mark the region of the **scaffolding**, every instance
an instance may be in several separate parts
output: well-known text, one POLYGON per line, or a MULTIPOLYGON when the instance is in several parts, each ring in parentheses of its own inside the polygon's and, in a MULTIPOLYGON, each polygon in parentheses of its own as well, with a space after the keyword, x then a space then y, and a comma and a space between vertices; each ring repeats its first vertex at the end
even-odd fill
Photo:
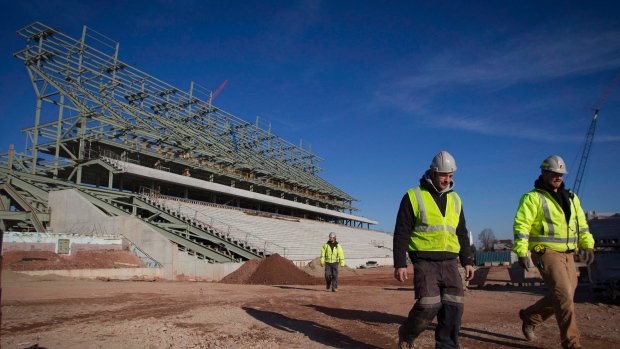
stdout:
MULTIPOLYGON (((85 26, 78 41, 38 21, 16 32, 26 39, 26 48, 14 54, 26 67, 37 97, 34 126, 21 130, 27 134, 25 153, 16 153, 12 150, 0 157, 0 166, 32 174, 83 184, 98 185, 101 175, 92 169, 92 161, 102 157, 117 158, 145 166, 176 171, 187 169, 191 174, 212 181, 251 191, 256 191, 341 212, 358 210, 351 203, 357 200, 318 176, 323 169, 318 165, 324 160, 312 153, 310 145, 295 145, 271 133, 271 124, 258 117, 252 124, 209 103, 210 92, 193 82, 187 92, 159 80, 119 60, 119 44, 85 26)), ((111 173, 108 187, 113 186, 111 173)))

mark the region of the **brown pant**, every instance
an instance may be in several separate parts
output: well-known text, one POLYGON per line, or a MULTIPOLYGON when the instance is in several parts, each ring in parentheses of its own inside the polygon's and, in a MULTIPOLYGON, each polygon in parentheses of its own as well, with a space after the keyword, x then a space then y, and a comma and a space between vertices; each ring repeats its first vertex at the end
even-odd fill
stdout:
POLYGON ((545 321, 553 315, 555 315, 560 331, 561 343, 563 348, 580 347, 580 340, 574 308, 574 294, 578 282, 573 252, 558 252, 547 249, 544 254, 532 253, 532 261, 539 271, 546 286, 549 290, 551 294, 548 294, 525 310, 525 317, 533 325, 537 325, 545 321))

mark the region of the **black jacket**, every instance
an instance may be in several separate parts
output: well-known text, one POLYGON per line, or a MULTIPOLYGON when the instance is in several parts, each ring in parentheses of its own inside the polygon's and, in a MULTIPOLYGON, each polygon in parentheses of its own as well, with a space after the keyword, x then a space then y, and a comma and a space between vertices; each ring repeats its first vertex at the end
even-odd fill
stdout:
MULTIPOLYGON (((407 250, 410 239, 410 233, 414 230, 416 216, 415 218, 409 195, 405 194, 402 198, 397 216, 393 240, 393 255, 395 268, 402 268, 406 267, 406 258, 407 250)), ((441 261, 459 258, 462 266, 469 265, 473 265, 472 255, 470 246, 469 235, 466 225, 463 208, 461 208, 459 223, 457 227, 456 232, 460 246, 460 251, 458 254, 450 252, 424 251, 413 251, 408 253, 413 262, 419 259, 441 261)), ((425 180, 424 175, 420 180, 420 185, 427 189, 434 199, 443 216, 445 214, 447 199, 447 192, 440 195, 434 187, 425 180)))

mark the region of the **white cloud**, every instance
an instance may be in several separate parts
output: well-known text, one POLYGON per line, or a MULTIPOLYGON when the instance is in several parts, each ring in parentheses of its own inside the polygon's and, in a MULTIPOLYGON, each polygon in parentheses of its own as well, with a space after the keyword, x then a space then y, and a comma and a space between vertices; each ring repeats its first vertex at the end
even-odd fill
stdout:
MULTIPOLYGON (((451 48, 421 61, 419 53, 415 58, 409 57, 406 65, 402 65, 396 70, 408 72, 401 76, 393 79, 388 86, 382 86, 377 95, 378 101, 391 104, 402 111, 415 115, 414 121, 427 125, 465 130, 483 134, 514 136, 518 138, 572 141, 583 139, 583 133, 575 134, 573 126, 564 124, 559 120, 553 123, 535 122, 541 118, 554 118, 551 112, 561 103, 566 103, 567 96, 520 94, 509 101, 497 101, 490 98, 499 92, 510 95, 511 89, 524 89, 527 84, 552 84, 559 79, 566 80, 620 67, 620 32, 611 31, 602 33, 574 33, 550 34, 530 33, 496 43, 491 47, 481 44, 463 45, 455 49, 451 48)), ((600 141, 617 141, 620 137, 607 136, 596 139, 600 141)), ((587 98, 581 95, 574 98, 587 98)))

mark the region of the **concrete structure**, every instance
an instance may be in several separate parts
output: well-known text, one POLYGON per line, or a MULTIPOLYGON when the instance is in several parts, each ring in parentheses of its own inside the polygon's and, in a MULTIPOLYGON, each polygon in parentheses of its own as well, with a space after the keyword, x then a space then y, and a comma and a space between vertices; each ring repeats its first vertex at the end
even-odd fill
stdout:
POLYGON ((43 251, 49 251, 64 255, 72 255, 81 250, 121 250, 123 246, 123 242, 121 237, 112 235, 86 235, 71 233, 53 233, 49 232, 41 233, 17 232, 6 232, 3 237, 3 251, 13 251, 17 250, 24 251, 32 250, 43 251))
POLYGON ((598 251, 620 251, 620 213, 616 212, 612 213, 601 213, 594 211, 588 211, 586 217, 590 230, 595 240, 595 246, 598 251))
POLYGON ((52 213, 52 220, 51 231, 93 230, 95 228, 108 233, 121 236, 137 246, 154 260, 160 264, 163 271, 158 276, 171 280, 183 277, 217 281, 240 267, 244 263, 234 263, 216 264, 179 252, 176 245, 143 222, 133 216, 111 217, 106 215, 85 199, 72 190, 63 190, 50 193, 49 203, 52 213))
POLYGON ((616 212, 610 213, 601 213, 594 211, 589 211, 586 215, 589 227, 595 241, 595 262, 588 266, 580 269, 587 274, 587 279, 590 284, 590 289, 603 292, 604 297, 615 301, 620 293, 620 213, 616 212))

